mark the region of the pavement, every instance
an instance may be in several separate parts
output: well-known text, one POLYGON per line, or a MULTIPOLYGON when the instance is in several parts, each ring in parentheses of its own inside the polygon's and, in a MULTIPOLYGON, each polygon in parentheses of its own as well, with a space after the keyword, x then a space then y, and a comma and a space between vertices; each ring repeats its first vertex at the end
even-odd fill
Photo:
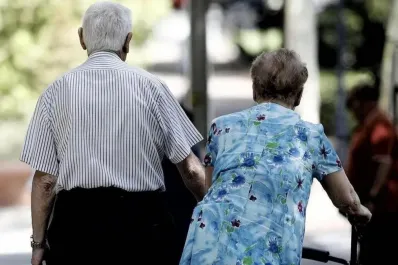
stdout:
MULTIPOLYGON (((305 241, 305 246, 329 250, 332 255, 348 259, 350 250, 350 226, 338 213, 318 182, 314 180, 314 183, 307 211, 307 221, 305 241)), ((30 264, 30 253, 29 238, 31 234, 31 224, 30 209, 28 205, 8 208, 0 208, 0 265, 23 265, 30 264)), ((237 73, 235 74, 230 74, 211 76, 209 82, 209 88, 210 108, 209 119, 228 113, 244 109, 253 105, 252 98, 251 84, 248 73, 237 73)), ((168 85, 176 97, 180 98, 185 95, 188 85, 187 80, 177 75, 175 75, 158 74, 168 85)), ((304 260, 301 265, 315 265, 320 263, 304 260)))

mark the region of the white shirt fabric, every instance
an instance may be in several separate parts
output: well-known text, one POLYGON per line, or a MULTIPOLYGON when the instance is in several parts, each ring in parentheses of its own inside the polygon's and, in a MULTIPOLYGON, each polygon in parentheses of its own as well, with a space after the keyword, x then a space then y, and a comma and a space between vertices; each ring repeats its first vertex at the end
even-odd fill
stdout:
POLYGON ((116 54, 109 52, 98 52, 91 55, 85 63, 62 76, 47 88, 40 97, 30 123, 20 159, 35 169, 58 177, 57 182, 57 191, 75 188, 117 187, 129 191, 148 191, 164 189, 164 182, 161 161, 165 154, 174 164, 180 162, 188 156, 192 146, 204 139, 188 118, 166 85, 155 76, 141 69, 127 65, 116 54))

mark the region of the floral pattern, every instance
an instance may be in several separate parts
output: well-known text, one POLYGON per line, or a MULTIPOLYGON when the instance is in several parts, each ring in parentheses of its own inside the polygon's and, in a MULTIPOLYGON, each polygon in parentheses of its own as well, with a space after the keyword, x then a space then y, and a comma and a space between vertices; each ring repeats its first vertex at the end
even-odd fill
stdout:
POLYGON ((204 159, 204 166, 214 167, 212 185, 204 199, 195 208, 180 265, 300 265, 305 226, 306 209, 314 177, 321 182, 323 177, 341 169, 342 165, 330 142, 324 134, 322 125, 315 125, 301 120, 298 114, 277 104, 264 103, 243 111, 220 117, 214 120, 210 128, 207 144, 207 153, 204 159))

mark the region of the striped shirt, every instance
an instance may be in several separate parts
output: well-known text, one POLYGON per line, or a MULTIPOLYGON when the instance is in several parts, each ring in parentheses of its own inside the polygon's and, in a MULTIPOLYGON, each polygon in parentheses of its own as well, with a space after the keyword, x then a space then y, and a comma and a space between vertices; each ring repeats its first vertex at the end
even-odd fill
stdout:
POLYGON ((147 191, 165 189, 161 162, 164 154, 174 163, 180 162, 188 156, 192 146, 201 141, 202 137, 188 118, 166 85, 155 76, 141 69, 129 66, 114 53, 106 52, 98 52, 91 55, 85 63, 64 75, 48 87, 40 96, 30 123, 20 159, 35 169, 57 177, 57 192, 63 189, 68 190, 76 187, 89 188, 114 186, 129 191, 147 191))

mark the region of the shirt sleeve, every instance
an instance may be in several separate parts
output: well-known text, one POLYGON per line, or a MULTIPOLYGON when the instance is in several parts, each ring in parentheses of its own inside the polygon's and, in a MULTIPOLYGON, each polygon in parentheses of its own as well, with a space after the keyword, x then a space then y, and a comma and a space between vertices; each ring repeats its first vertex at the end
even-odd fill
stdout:
POLYGON ((342 165, 340 160, 337 154, 330 141, 326 136, 322 125, 319 125, 319 131, 318 138, 316 142, 317 146, 314 151, 315 159, 315 163, 313 166, 313 176, 320 181, 322 181, 324 177, 328 175, 342 170, 342 165))
POLYGON ((382 124, 380 124, 375 126, 375 127, 372 131, 370 139, 372 147, 372 154, 375 155, 390 155, 391 150, 392 146, 395 136, 395 134, 392 129, 382 124))
POLYGON ((169 89, 165 84, 162 84, 160 95, 158 99, 158 103, 159 113, 161 121, 161 125, 165 139, 164 148, 165 153, 171 162, 175 164, 180 162, 186 158, 190 153, 193 146, 204 139, 187 116, 182 108, 169 89))
POLYGON ((42 95, 39 99, 29 125, 28 128, 20 158, 21 161, 26 163, 36 170, 55 176, 58 176, 59 164, 55 143, 49 120, 45 97, 42 95))
POLYGON ((209 131, 207 137, 206 148, 206 152, 203 163, 205 167, 214 167, 215 162, 216 160, 218 149, 218 137, 217 133, 218 129, 217 124, 215 120, 213 120, 209 131))

